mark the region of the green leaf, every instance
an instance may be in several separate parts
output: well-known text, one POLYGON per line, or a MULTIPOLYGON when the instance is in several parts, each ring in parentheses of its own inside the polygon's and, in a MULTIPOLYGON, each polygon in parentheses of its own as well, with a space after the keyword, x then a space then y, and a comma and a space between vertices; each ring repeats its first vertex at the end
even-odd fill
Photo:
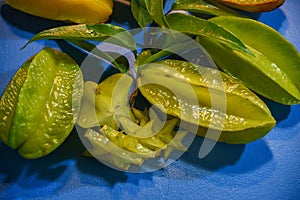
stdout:
POLYGON ((189 41, 185 41, 185 43, 178 43, 171 45, 167 47, 167 46, 163 48, 163 49, 152 55, 149 55, 146 59, 146 54, 143 55, 144 59, 145 60, 139 59, 139 65, 146 64, 153 62, 157 60, 166 56, 169 56, 174 54, 176 55, 180 54, 180 52, 188 51, 194 43, 192 43, 189 41))
POLYGON ((63 26, 42 31, 34 36, 25 44, 24 48, 30 43, 37 40, 52 39, 78 40, 84 40, 103 41, 109 38, 109 42, 128 48, 132 50, 135 49, 136 45, 134 40, 131 34, 124 29, 120 27, 109 24, 80 24, 78 25, 63 26))
POLYGON ((167 15, 167 20, 169 24, 171 29, 187 34, 192 35, 199 35, 207 37, 213 39, 234 49, 240 51, 245 52, 251 54, 251 51, 246 47, 242 41, 230 32, 210 21, 195 17, 190 15, 178 13, 173 13, 169 15, 167 15))
POLYGON ((131 3, 131 11, 133 16, 140 26, 141 27, 145 27, 149 24, 152 23, 153 20, 150 15, 146 8, 142 6, 140 2, 144 0, 132 0, 131 3))
POLYGON ((124 67, 117 62, 116 61, 113 57, 108 54, 110 53, 106 53, 101 51, 97 48, 97 46, 90 42, 82 40, 69 40, 69 42, 70 42, 82 49, 90 53, 95 57, 105 61, 109 63, 114 67, 120 71, 125 73, 127 71, 126 67, 124 70, 124 67))
POLYGON ((165 17, 164 10, 164 1, 162 0, 145 0, 147 9, 149 14, 156 23, 160 25, 160 26, 164 28, 168 28, 169 26, 167 21, 165 17))
POLYGON ((242 81, 245 85, 254 91, 274 101, 284 104, 296 104, 300 103, 300 68, 300 58, 299 53, 296 48, 279 33, 270 27, 260 22, 251 19, 231 17, 215 17, 212 21, 227 30, 233 33, 245 43, 254 54, 254 56, 232 50, 215 42, 208 38, 199 38, 200 43, 209 53, 217 64, 221 69, 242 81))
POLYGON ((236 11, 225 6, 221 4, 214 1, 209 2, 211 1, 197 0, 199 1, 191 0, 176 0, 172 6, 172 9, 175 10, 183 10, 197 13, 206 14, 214 16, 237 16, 242 17, 242 15, 237 12, 236 11))
POLYGON ((137 56, 137 57, 135 61, 135 68, 137 68, 144 63, 145 63, 145 61, 151 57, 153 55, 151 50, 146 50, 142 52, 137 56))

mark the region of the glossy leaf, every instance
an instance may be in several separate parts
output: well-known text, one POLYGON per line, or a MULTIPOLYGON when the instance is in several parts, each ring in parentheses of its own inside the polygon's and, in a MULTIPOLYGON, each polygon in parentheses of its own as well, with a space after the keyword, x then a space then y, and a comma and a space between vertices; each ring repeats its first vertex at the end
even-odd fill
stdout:
POLYGON ((108 41, 131 49, 135 49, 135 42, 133 38, 130 33, 126 32, 126 30, 120 27, 109 24, 78 24, 80 25, 75 25, 63 26, 42 31, 31 38, 23 48, 27 46, 30 43, 37 40, 52 39, 76 40, 86 40, 103 41, 109 38, 112 38, 108 41), (118 37, 113 37, 118 34, 118 37), (119 33, 123 33, 124 34, 119 34, 119 33))
POLYGON ((146 6, 147 9, 149 14, 154 21, 162 27, 164 28, 168 28, 169 26, 167 21, 165 17, 164 10, 164 1, 162 0, 145 0, 146 6))
POLYGON ((239 41, 241 40, 228 31, 221 27, 210 21, 198 18, 190 15, 178 13, 174 13, 167 16, 167 20, 169 24, 171 29, 187 34, 192 35, 199 35, 210 38, 228 46, 236 50, 244 52, 251 54, 251 51, 245 46, 243 42, 239 41))
POLYGON ((133 16, 140 26, 141 27, 145 27, 149 24, 152 23, 153 20, 150 15, 146 7, 143 7, 140 2, 145 0, 132 0, 131 3, 131 11, 133 16))
POLYGON ((241 16, 239 17, 243 16, 234 10, 220 4, 215 1, 210 1, 212 2, 205 0, 207 1, 201 0, 196 1, 194 0, 176 0, 173 5, 172 8, 174 10, 183 10, 192 12, 197 13, 206 14, 214 16, 241 16))
POLYGON ((97 58, 100 60, 106 61, 107 62, 114 67, 122 72, 126 72, 127 71, 126 67, 124 70, 124 67, 116 61, 113 57, 109 55, 109 52, 104 52, 98 49, 96 45, 90 42, 83 40, 78 40, 74 39, 76 40, 69 40, 69 41, 83 50, 84 50, 88 52, 96 58, 97 58))
POLYGON ((296 104, 300 103, 300 72, 299 68, 300 64, 300 57, 296 48, 275 30, 259 22, 249 19, 245 19, 230 17, 218 17, 212 20, 213 22, 233 33, 245 43, 254 54, 254 56, 233 50, 219 44, 208 38, 199 38, 199 41, 210 54, 218 66, 223 70, 242 81, 245 85, 260 94, 270 99, 283 104, 296 104))

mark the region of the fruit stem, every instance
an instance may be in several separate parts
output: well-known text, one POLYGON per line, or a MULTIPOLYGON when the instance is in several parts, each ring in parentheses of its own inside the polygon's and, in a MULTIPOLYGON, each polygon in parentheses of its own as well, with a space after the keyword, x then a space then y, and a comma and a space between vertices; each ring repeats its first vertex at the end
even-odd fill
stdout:
POLYGON ((131 1, 129 0, 114 0, 114 2, 117 2, 127 6, 130 6, 131 5, 131 1))

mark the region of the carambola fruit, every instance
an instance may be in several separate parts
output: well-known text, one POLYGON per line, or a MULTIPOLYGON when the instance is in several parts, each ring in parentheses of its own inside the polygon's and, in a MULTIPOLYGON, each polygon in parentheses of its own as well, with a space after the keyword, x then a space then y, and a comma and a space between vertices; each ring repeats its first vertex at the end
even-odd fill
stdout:
POLYGON ((76 62, 68 55, 57 50, 49 48, 45 48, 22 65, 12 79, 2 95, 0 102, 0 137, 3 143, 18 151, 23 157, 31 159, 38 158, 47 155, 61 145, 70 133, 74 126, 81 100, 83 83, 80 69, 76 62))

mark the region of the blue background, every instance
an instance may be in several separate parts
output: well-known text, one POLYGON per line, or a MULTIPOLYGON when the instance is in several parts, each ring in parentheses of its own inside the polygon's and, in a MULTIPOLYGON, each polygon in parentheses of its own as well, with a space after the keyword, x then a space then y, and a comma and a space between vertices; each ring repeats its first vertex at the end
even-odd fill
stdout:
MULTIPOLYGON (((95 160, 82 157, 81 153, 84 148, 76 132, 73 132, 63 145, 50 155, 36 160, 26 160, 19 156, 17 152, 0 143, 0 199, 123 199, 263 199, 300 199, 300 112, 300 105, 292 106, 284 106, 265 100, 278 122, 277 126, 264 138, 246 145, 231 145, 218 143, 210 154, 202 160, 197 157, 202 138, 197 138, 188 151, 181 158, 164 169, 150 173, 138 174, 133 174, 116 171, 105 166, 95 160)), ((1 10, 0 23, 0 95, 18 68, 32 55, 41 50, 44 46, 57 47, 70 54, 80 63, 84 58, 84 54, 72 48, 62 41, 41 41, 33 43, 23 50, 19 50, 34 34, 44 29, 60 25, 62 22, 55 22, 35 17, 22 13, 11 8, 0 1, 1 10)), ((287 0, 283 6, 271 12, 255 16, 261 21, 276 29, 300 50, 300 0, 287 0)), ((137 26, 127 13, 129 12, 128 8, 120 5, 116 5, 112 23, 130 28, 137 26)))

